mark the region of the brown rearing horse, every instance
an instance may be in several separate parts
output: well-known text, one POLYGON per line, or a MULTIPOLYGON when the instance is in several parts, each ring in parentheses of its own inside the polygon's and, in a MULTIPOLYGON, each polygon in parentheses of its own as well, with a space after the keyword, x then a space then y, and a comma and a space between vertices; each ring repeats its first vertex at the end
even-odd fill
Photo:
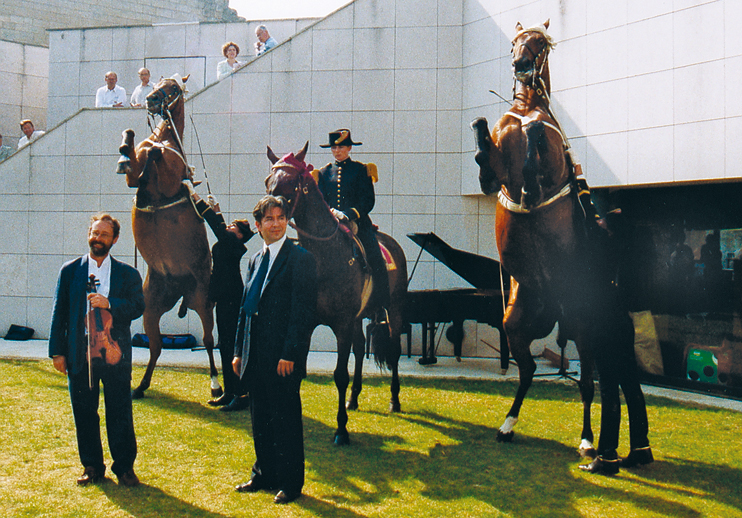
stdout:
POLYGON ((160 322, 162 315, 174 307, 179 299, 183 299, 178 315, 182 318, 190 307, 199 315, 203 329, 203 341, 209 357, 212 396, 218 397, 222 392, 213 355, 213 303, 208 300, 211 260, 205 226, 192 205, 188 188, 181 182, 191 178, 191 171, 186 161, 181 138, 183 133, 185 116, 183 90, 188 77, 175 76, 161 80, 147 97, 147 109, 150 115, 160 115, 162 120, 149 137, 134 147, 134 131, 130 129, 124 131, 117 173, 126 175, 127 186, 137 189, 132 214, 132 224, 135 244, 148 266, 143 288, 146 306, 143 317, 144 330, 149 339, 150 358, 142 381, 132 394, 134 398, 141 398, 149 385, 162 348, 160 322))
POLYGON ((476 119, 472 124, 476 134, 476 161, 480 167, 480 185, 485 194, 498 193, 495 229, 497 245, 502 265, 511 275, 511 290, 503 322, 510 349, 519 369, 519 385, 515 399, 498 434, 498 441, 511 441, 522 403, 533 378, 536 366, 529 348, 533 340, 547 336, 559 321, 559 346, 564 347, 568 338, 575 342, 581 359, 581 376, 579 384, 583 406, 583 425, 579 452, 588 456, 595 456, 590 416, 590 407, 594 396, 593 361, 588 341, 588 326, 579 313, 583 297, 581 269, 585 231, 584 215, 576 193, 574 167, 568 145, 549 104, 550 85, 548 54, 554 43, 546 32, 548 21, 541 26, 525 29, 518 22, 512 50, 515 87, 513 104, 497 123, 490 136, 485 118, 476 119))
MULTIPOLYGON (((362 330, 362 318, 373 315, 379 309, 366 301, 371 298, 367 286, 370 280, 353 248, 353 240, 347 228, 339 223, 326 203, 311 172, 311 167, 304 163, 308 142, 300 152, 279 159, 268 146, 267 155, 273 165, 270 174, 265 181, 268 194, 284 196, 290 204, 292 227, 296 229, 301 245, 315 256, 318 269, 317 325, 324 324, 331 328, 337 340, 338 356, 334 376, 339 398, 337 418, 338 427, 334 435, 335 445, 349 444, 347 409, 358 409, 358 397, 362 388, 362 370, 364 358, 365 342, 362 330), (351 347, 355 356, 355 368, 351 393, 346 405, 345 396, 349 381, 348 365, 351 347)), ((397 241, 380 231, 376 237, 392 256, 395 268, 388 271, 391 303, 388 309, 391 332, 391 340, 372 341, 376 364, 388 366, 392 373, 390 411, 400 412, 398 363, 401 353, 400 337, 404 324, 403 313, 407 290, 407 269, 405 256, 397 241)))

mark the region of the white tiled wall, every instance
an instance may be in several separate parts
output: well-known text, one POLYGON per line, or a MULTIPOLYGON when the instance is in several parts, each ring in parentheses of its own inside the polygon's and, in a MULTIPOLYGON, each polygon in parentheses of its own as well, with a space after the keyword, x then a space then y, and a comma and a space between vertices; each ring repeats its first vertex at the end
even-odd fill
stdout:
POLYGON ((9 146, 15 149, 22 134, 19 123, 21 119, 32 119, 37 130, 47 130, 48 57, 49 53, 48 48, 10 42, 0 40, 0 132, 3 136, 3 145, 9 146))
MULTIPOLYGON (((130 92, 141 58, 163 58, 174 53, 193 58, 204 55, 204 71, 196 80, 187 108, 197 125, 210 185, 230 218, 247 215, 264 189, 263 181, 270 168, 264 149, 268 143, 279 156, 310 142, 309 161, 319 168, 332 158, 320 145, 334 128, 351 127, 354 139, 365 143, 352 152, 356 159, 378 163, 380 175, 374 221, 400 242, 412 267, 420 249, 405 234, 434 231, 455 248, 497 258, 493 232, 495 199, 480 196, 469 121, 483 115, 493 124, 509 106, 488 91, 511 97, 510 41, 517 20, 528 26, 551 18, 550 32, 558 43, 551 60, 554 107, 582 162, 589 182, 594 186, 656 183, 740 176, 742 153, 732 138, 742 132, 742 103, 736 87, 742 77, 742 37, 736 26, 742 7, 731 0, 642 1, 528 0, 358 0, 306 29, 227 79, 212 85, 221 42, 231 39, 250 52, 253 28, 235 23, 79 31, 52 31, 50 69, 58 79, 50 96, 50 109, 59 118, 91 104, 104 72, 114 65, 131 71, 119 79, 130 92)), ((114 253, 130 262, 134 260, 128 213, 133 193, 114 172, 121 129, 135 127, 138 141, 147 134, 143 113, 136 110, 84 110, 0 167, 0 188, 10 195, 0 199, 0 234, 15 245, 0 254, 0 303, 6 303, 0 327, 23 322, 46 334, 55 274, 61 262, 84 251, 87 216, 98 209, 113 210, 125 226, 114 253)), ((466 282, 424 252, 410 285, 412 289, 466 287, 466 282)), ((467 322, 464 355, 494 356, 499 337, 490 327, 467 322)), ((171 313, 165 319, 169 331, 200 333, 195 316, 181 322, 171 313)), ((189 122, 184 141, 200 176, 203 172, 193 129, 189 122)), ((334 344, 327 331, 316 332, 313 348, 334 349, 334 344)), ((443 339, 440 354, 451 352, 443 339)))
POLYGON ((191 74, 190 89, 193 93, 216 81, 216 66, 223 58, 220 47, 227 41, 235 41, 240 48, 239 62, 254 60, 255 27, 262 23, 266 24, 272 36, 280 42, 286 40, 316 20, 312 19, 287 20, 255 21, 236 23, 177 23, 115 28, 63 29, 50 31, 50 50, 49 65, 52 81, 49 91, 49 128, 58 124, 81 108, 94 106, 96 90, 104 84, 103 77, 110 69, 117 73, 119 86, 125 87, 128 98, 139 83, 137 72, 143 65, 149 67, 154 83, 161 76, 170 76, 176 72, 182 75, 191 74))

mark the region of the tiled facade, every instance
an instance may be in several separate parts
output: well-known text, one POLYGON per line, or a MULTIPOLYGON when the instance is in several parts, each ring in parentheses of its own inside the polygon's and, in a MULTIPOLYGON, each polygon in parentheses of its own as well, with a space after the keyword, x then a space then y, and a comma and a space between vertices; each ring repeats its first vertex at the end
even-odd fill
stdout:
POLYGON ((81 108, 94 107, 96 90, 104 84, 104 76, 109 70, 117 73, 118 85, 126 89, 128 99, 135 88, 140 83, 137 72, 142 66, 150 69, 153 83, 163 76, 168 77, 177 72, 184 76, 189 73, 189 91, 194 93, 215 82, 217 63, 225 59, 220 49, 226 41, 235 41, 241 50, 238 60, 243 63, 254 59, 255 28, 261 24, 266 24, 274 38, 281 43, 317 19, 254 21, 230 23, 177 23, 127 27, 104 27, 50 30, 49 75, 55 79, 49 83, 49 127, 53 127, 73 115, 81 108))
MULTIPOLYGON (((380 173, 373 220, 400 242, 411 265, 420 250, 405 234, 434 231, 453 247, 497 258, 493 234, 495 199, 479 195, 470 120, 485 115, 492 123, 508 108, 487 90, 511 97, 510 42, 517 20, 529 26, 551 18, 550 32, 558 43, 551 60, 554 106, 593 186, 655 183, 740 176, 739 146, 732 145, 735 132, 742 124, 742 105, 736 95, 742 37, 730 24, 742 14, 742 6, 732 1, 630 2, 479 0, 358 0, 310 26, 244 69, 192 96, 186 106, 198 129, 210 184, 229 218, 247 214, 264 191, 263 180, 269 169, 264 146, 269 143, 278 154, 297 150, 309 139, 309 161, 319 168, 331 158, 328 152, 319 148, 330 130, 348 126, 364 145, 353 150, 355 159, 376 162, 380 173)), ((16 323, 31 325, 43 336, 47 331, 54 282, 61 262, 86 250, 84 230, 88 215, 99 208, 113 211, 125 221, 122 238, 114 249, 116 255, 133 262, 133 245, 127 216, 132 193, 114 172, 121 129, 135 127, 138 141, 145 136, 145 119, 139 110, 84 110, 0 167, 0 184, 7 194, 0 205, 4 215, 0 233, 17 244, 0 254, 0 301, 5 309, 0 328, 16 323)), ((424 252, 410 289, 459 288, 466 283, 424 252)), ((497 331, 467 321, 464 356, 497 356, 487 344, 497 345, 497 331)), ((167 331, 200 333, 195 314, 180 322, 171 311, 164 320, 167 331)), ((203 174, 191 123, 184 136, 198 175, 203 174)), ((333 349, 328 331, 315 334, 314 349, 333 349)), ((450 345, 443 339, 439 354, 450 354, 450 345)))
POLYGON ((0 102, 0 132, 3 136, 3 144, 15 148, 22 134, 19 124, 20 120, 29 119, 34 121, 36 129, 47 130, 47 99, 49 58, 48 48, 0 40, 0 102))

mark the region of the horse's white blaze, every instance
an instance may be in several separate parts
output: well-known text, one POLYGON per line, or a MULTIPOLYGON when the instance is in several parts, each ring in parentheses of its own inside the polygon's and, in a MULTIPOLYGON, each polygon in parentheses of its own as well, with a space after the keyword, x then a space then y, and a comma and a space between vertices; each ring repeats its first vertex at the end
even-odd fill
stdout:
POLYGON ((211 376, 211 388, 213 389, 217 389, 221 388, 219 383, 218 376, 211 376))
POLYGON ((507 434, 512 432, 516 423, 519 421, 517 417, 508 416, 505 421, 503 425, 500 427, 499 431, 502 433, 507 434))

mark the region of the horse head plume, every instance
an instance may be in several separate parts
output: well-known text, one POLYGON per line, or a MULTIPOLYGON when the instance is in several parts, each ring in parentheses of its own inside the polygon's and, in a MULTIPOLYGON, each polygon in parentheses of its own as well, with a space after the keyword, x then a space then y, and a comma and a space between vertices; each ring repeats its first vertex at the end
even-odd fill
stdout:
POLYGON ((267 145, 267 156, 273 165, 272 165, 270 174, 266 177, 265 182, 267 191, 275 194, 283 195, 291 203, 297 190, 303 182, 305 176, 310 175, 313 168, 312 164, 308 164, 304 161, 308 148, 308 140, 301 150, 296 153, 290 153, 279 159, 275 154, 271 148, 267 145))

